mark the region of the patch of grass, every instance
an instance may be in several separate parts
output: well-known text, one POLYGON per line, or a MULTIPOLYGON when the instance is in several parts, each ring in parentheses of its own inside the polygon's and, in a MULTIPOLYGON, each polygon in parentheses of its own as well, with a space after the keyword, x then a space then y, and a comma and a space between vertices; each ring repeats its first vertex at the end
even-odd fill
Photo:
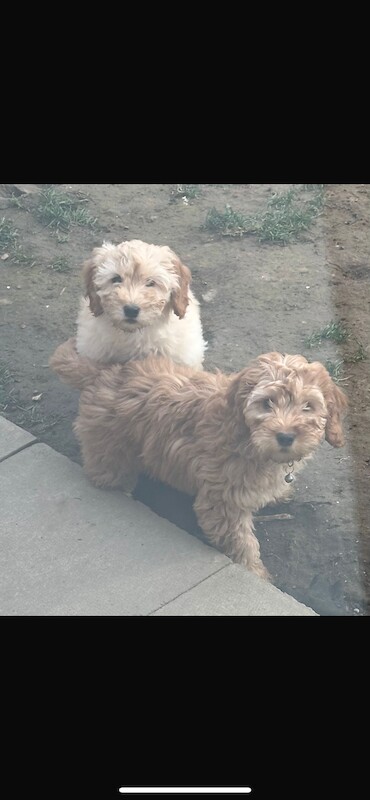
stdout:
POLYGON ((303 184, 303 189, 306 191, 320 191, 324 189, 325 185, 326 184, 303 184))
POLYGON ((173 202, 182 197, 185 200, 191 200, 199 196, 201 190, 200 189, 199 185, 187 184, 177 184, 175 188, 171 190, 170 200, 173 202))
POLYGON ((358 347, 354 354, 350 356, 346 356, 344 360, 348 363, 356 363, 361 362, 367 359, 368 355, 365 350, 363 345, 359 342, 358 343, 358 347))
POLYGON ((11 221, 7 220, 3 217, 0 221, 0 251, 9 251, 10 260, 15 263, 31 264, 31 266, 35 263, 32 256, 25 255, 21 247, 18 243, 18 232, 11 221))
POLYGON ((344 379, 342 377, 343 373, 343 360, 330 361, 332 360, 327 360, 324 365, 327 370, 333 381, 337 383, 344 379))
POLYGON ((178 191, 182 196, 186 196, 189 199, 193 199, 200 195, 200 189, 199 185, 186 184, 184 185, 178 185, 178 191))
POLYGON ((23 198, 19 196, 17 196, 13 194, 9 198, 9 205, 15 207, 24 209, 25 207, 23 202, 23 198))
POLYGON ((212 208, 208 214, 204 226, 225 236, 257 235, 259 242, 269 242, 283 244, 293 241, 301 232, 308 229, 320 212, 324 200, 323 184, 307 184, 303 187, 293 187, 278 195, 274 195, 269 201, 264 211, 254 215, 246 216, 226 206, 225 212, 221 213, 212 208))
POLYGON ((58 228, 56 231, 56 235, 57 243, 60 244, 67 243, 65 242, 69 241, 69 235, 67 234, 61 234, 60 230, 58 228))
POLYGON ((14 248, 17 240, 18 232, 15 228, 12 222, 8 220, 3 216, 0 220, 0 249, 5 250, 14 248))
POLYGON ((31 266, 31 267, 35 265, 36 261, 32 255, 26 255, 22 250, 21 246, 16 246, 12 254, 12 261, 17 264, 22 264, 31 266))
POLYGON ((223 236, 242 236, 247 233, 247 218, 243 215, 233 210, 230 205, 226 205, 224 212, 219 212, 213 207, 208 213, 203 227, 216 232, 223 236))
POLYGON ((58 257, 49 265, 52 270, 58 273, 66 273, 71 271, 71 267, 66 258, 64 257, 58 257))
POLYGON ((41 192, 40 200, 37 209, 37 215, 40 221, 46 224, 47 227, 67 229, 71 226, 76 225, 94 227, 97 222, 97 218, 92 217, 84 205, 88 201, 85 199, 72 198, 60 191, 56 191, 52 186, 41 192))
POLYGON ((332 320, 321 330, 313 332, 312 334, 305 339, 305 344, 311 348, 321 345, 323 341, 328 340, 332 341, 338 344, 344 343, 348 340, 349 336, 348 332, 341 322, 336 322, 332 320))
POLYGON ((261 242, 267 241, 285 244, 292 241, 303 231, 307 231, 319 213, 323 202, 323 191, 321 187, 313 190, 309 196, 307 191, 303 193, 300 189, 292 188, 281 194, 271 198, 265 212, 250 219, 251 226, 261 242))
POLYGON ((353 353, 345 354, 342 361, 327 361, 325 365, 335 381, 344 380, 340 377, 343 364, 355 364, 364 361, 368 358, 368 354, 360 341, 355 336, 350 334, 341 322, 336 322, 332 320, 320 331, 315 331, 305 339, 305 343, 309 348, 320 347, 324 341, 332 341, 336 344, 343 344, 350 340, 356 342, 357 348, 353 353))

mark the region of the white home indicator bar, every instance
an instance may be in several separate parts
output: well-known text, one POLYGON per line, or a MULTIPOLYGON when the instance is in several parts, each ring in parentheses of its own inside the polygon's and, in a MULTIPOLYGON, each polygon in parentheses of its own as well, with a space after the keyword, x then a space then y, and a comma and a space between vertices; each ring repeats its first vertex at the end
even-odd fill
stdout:
POLYGON ((249 793, 252 791, 251 787, 122 787, 118 789, 120 793, 129 794, 242 794, 249 793))

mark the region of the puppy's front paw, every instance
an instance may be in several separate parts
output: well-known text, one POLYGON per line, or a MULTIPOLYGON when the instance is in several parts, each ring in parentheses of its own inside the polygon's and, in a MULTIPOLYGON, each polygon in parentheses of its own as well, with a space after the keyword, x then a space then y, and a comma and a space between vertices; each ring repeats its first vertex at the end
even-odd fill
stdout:
POLYGON ((267 569, 263 564, 261 561, 261 564, 253 567, 251 570, 254 574, 256 574, 260 577, 270 582, 273 582, 273 579, 271 575, 267 569))
POLYGON ((127 496, 131 497, 136 487, 137 481, 137 475, 128 475, 130 476, 125 476, 123 480, 121 478, 121 486, 123 493, 127 496))
POLYGON ((249 563, 244 563, 244 566, 251 572, 261 578, 270 582, 274 582, 273 581, 272 577, 267 569, 264 565, 262 561, 260 561, 251 565, 249 561, 249 563))

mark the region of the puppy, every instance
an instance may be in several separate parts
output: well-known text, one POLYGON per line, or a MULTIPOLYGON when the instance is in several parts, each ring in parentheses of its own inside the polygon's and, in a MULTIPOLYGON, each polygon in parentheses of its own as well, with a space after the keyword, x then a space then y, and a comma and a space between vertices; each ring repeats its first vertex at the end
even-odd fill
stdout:
POLYGON ((95 485, 101 487, 120 487, 128 493, 134 489, 139 473, 143 472, 195 497, 194 508, 199 523, 208 541, 234 560, 264 578, 270 577, 261 560, 259 544, 254 532, 252 514, 260 508, 285 497, 290 488, 287 482, 293 471, 298 472, 324 438, 335 448, 343 445, 342 417, 347 404, 345 396, 319 362, 309 363, 301 355, 282 355, 276 352, 261 355, 239 373, 230 375, 197 371, 164 358, 149 357, 144 360, 103 367, 76 353, 75 340, 71 339, 58 347, 50 361, 50 366, 64 381, 81 390, 79 415, 73 427, 81 446, 85 472, 95 485))
POLYGON ((93 250, 91 257, 84 263, 83 268, 86 296, 81 302, 77 325, 77 349, 79 353, 104 363, 123 362, 133 359, 141 359, 151 354, 171 357, 174 361, 187 364, 201 370, 206 344, 203 338, 198 302, 190 289, 191 275, 190 271, 169 247, 149 244, 136 239, 116 245, 107 242, 93 250))

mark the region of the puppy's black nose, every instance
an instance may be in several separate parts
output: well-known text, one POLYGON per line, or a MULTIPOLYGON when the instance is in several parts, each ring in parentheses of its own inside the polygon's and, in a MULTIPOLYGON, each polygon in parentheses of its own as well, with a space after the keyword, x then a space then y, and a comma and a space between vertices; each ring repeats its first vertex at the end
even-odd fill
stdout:
POLYGON ((139 315, 140 307, 136 305, 132 304, 128 305, 123 306, 124 315, 125 317, 130 318, 135 318, 139 315))
POLYGON ((293 442, 295 438, 295 434, 291 433, 277 433, 276 436, 278 443, 283 447, 289 447, 293 442))

